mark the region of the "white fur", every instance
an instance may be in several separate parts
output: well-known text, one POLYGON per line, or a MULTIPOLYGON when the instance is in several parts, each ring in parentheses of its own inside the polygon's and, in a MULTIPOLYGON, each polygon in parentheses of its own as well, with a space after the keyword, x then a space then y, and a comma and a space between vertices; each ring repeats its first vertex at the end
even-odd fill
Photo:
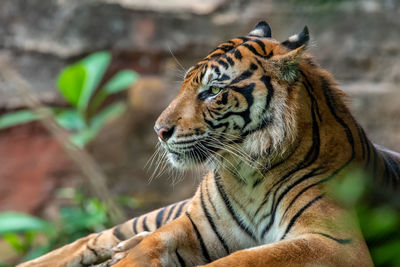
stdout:
POLYGON ((299 37, 298 34, 296 34, 291 36, 287 39, 291 42, 295 42, 299 41, 299 37))

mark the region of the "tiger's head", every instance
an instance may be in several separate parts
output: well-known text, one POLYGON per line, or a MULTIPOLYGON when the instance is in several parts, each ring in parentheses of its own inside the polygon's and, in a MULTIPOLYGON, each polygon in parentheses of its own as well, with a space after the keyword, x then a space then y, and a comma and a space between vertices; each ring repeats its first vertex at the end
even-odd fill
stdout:
POLYGON ((247 36, 233 39, 221 44, 206 57, 188 70, 181 89, 179 93, 162 113, 157 120, 154 128, 162 145, 168 152, 169 159, 173 166, 183 169, 209 161, 216 162, 218 158, 233 154, 242 157, 247 156, 250 160, 265 155, 281 153, 297 134, 296 130, 294 89, 298 75, 298 66, 305 48, 309 40, 309 36, 307 27, 300 33, 291 37, 287 41, 279 42, 271 38, 271 29, 266 22, 260 21, 247 36))

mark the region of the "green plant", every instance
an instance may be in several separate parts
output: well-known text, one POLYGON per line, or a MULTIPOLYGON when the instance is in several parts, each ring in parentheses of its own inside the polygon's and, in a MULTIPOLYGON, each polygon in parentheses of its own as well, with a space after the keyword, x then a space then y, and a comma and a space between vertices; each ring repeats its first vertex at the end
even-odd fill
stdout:
POLYGON ((14 250, 19 255, 23 257, 23 261, 32 259, 44 254, 58 247, 94 232, 99 232, 111 226, 111 222, 107 215, 106 207, 96 198, 86 197, 81 193, 72 190, 62 189, 61 193, 69 191, 70 203, 59 208, 58 220, 51 221, 47 221, 25 214, 13 212, 8 212, 0 214, 0 235, 14 250))
MULTIPOLYGON (((99 232, 112 226, 112 222, 108 215, 107 207, 94 197, 89 197, 80 191, 73 188, 62 188, 57 191, 56 198, 66 203, 58 208, 57 218, 48 221, 22 213, 10 212, 0 213, 0 236, 15 252, 21 261, 33 259, 40 256, 61 246, 72 242, 79 238, 94 232, 99 232)), ((118 204, 125 207, 136 208, 140 205, 136 199, 126 195, 122 195, 117 198, 118 204)), ((12 266, 0 262, 0 267, 7 266, 12 266)))
MULTIPOLYGON (((104 106, 105 100, 114 94, 124 91, 136 81, 138 77, 137 73, 130 70, 121 70, 99 88, 101 82, 106 70, 110 63, 111 57, 110 52, 98 52, 92 54, 77 62, 65 68, 60 74, 57 79, 57 86, 59 91, 64 98, 71 106, 67 108, 54 108, 53 111, 57 122, 63 127, 71 132, 71 141, 81 147, 85 145, 95 137, 106 121, 113 117, 119 116, 124 112, 126 105, 122 102, 114 103, 104 106)), ((19 124, 36 120, 42 117, 29 110, 22 110, 6 114, 0 117, 0 130, 6 128, 19 124)))
POLYGON ((398 198, 396 200, 396 195, 386 191, 380 192, 380 189, 373 184, 372 179, 361 170, 354 170, 346 174, 342 180, 334 180, 331 182, 330 191, 333 197, 344 206, 355 208, 363 235, 366 241, 372 257, 373 262, 377 266, 400 267, 400 216, 398 198))

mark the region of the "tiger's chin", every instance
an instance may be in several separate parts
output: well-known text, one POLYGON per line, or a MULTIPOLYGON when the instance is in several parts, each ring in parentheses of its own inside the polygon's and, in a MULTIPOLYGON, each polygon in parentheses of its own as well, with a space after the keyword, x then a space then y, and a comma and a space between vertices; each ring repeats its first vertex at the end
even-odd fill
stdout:
POLYGON ((195 150, 191 150, 193 151, 183 152, 168 151, 168 159, 171 165, 175 168, 182 170, 186 170, 191 169, 195 167, 204 165, 208 160, 209 154, 205 155, 205 154, 195 150))

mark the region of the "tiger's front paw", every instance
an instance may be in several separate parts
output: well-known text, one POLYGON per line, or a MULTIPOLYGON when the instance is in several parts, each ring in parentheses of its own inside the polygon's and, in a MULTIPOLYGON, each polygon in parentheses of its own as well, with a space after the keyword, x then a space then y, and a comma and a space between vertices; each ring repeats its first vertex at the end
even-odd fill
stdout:
POLYGON ((167 249, 163 247, 161 240, 155 236, 149 236, 149 232, 147 235, 137 236, 137 240, 129 240, 122 242, 121 246, 116 246, 116 252, 113 256, 111 262, 111 266, 118 267, 151 267, 155 267, 162 266, 162 256, 166 253, 167 249), (127 250, 117 252, 118 249, 124 249, 127 248, 129 249, 127 250))
POLYGON ((94 266, 96 267, 109 267, 114 265, 124 258, 126 257, 130 250, 131 250, 138 244, 146 237, 152 233, 147 231, 138 234, 131 238, 126 240, 119 243, 114 247, 112 249, 112 255, 110 259, 97 265, 94 266))

